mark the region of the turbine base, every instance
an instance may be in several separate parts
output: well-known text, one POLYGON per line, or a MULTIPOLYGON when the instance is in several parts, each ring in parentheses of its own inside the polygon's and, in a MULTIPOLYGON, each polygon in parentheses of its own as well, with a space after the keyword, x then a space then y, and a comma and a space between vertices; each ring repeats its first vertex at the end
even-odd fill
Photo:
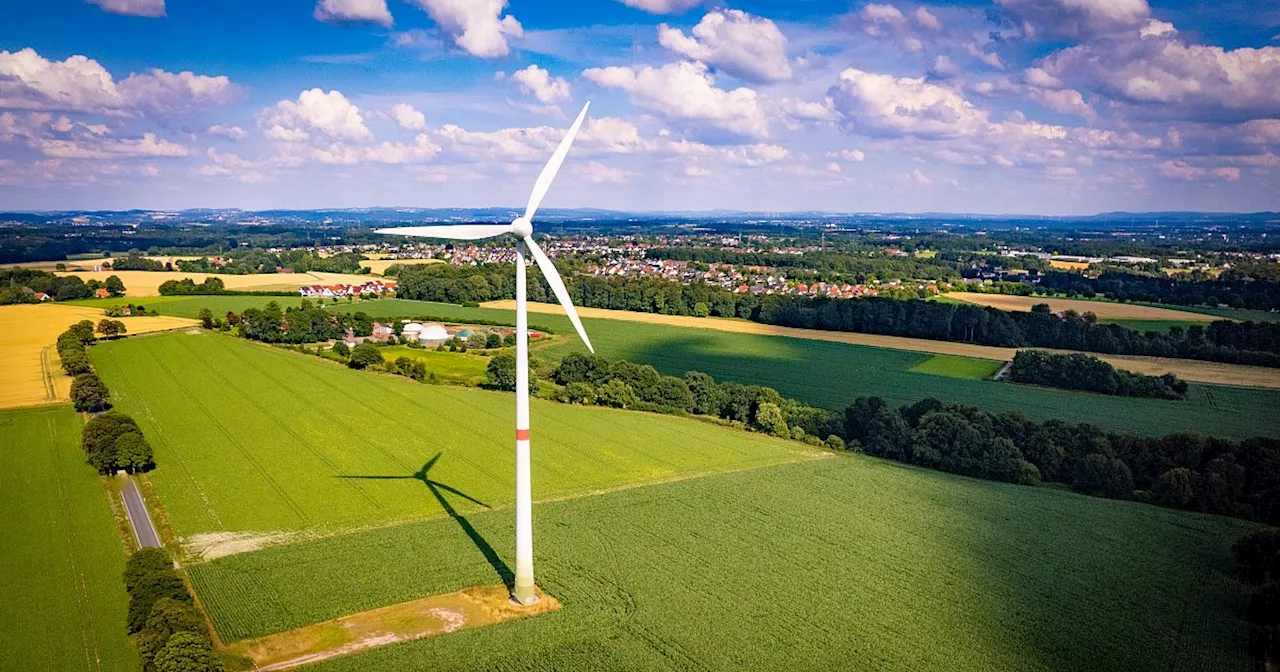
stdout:
POLYGON ((511 595, 511 601, 515 604, 521 606, 531 606, 539 602, 539 597, 534 586, 531 585, 527 586, 516 586, 511 595))

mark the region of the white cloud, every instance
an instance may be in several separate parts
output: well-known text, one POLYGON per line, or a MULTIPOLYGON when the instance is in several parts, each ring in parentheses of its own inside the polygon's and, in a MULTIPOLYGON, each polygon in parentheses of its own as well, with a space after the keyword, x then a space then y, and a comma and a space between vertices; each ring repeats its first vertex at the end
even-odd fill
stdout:
POLYGON ((214 104, 226 103, 235 98, 239 91, 226 76, 210 77, 187 72, 171 73, 156 69, 144 74, 134 74, 117 83, 109 72, 93 59, 78 55, 59 61, 46 60, 33 49, 27 48, 16 52, 0 51, 0 107, 37 110, 59 110, 96 113, 129 114, 139 112, 150 112, 162 114, 187 112, 214 104))
POLYGON ((475 56, 490 58, 504 56, 510 52, 507 37, 523 37, 523 28, 513 15, 501 15, 507 4, 507 0, 411 0, 427 13, 443 30, 451 35, 458 47, 475 56))
POLYGON ((265 181, 267 177, 264 173, 255 168, 254 164, 234 154, 228 153, 221 153, 211 147, 206 153, 210 163, 197 167, 194 171, 196 174, 208 177, 228 177, 245 183, 256 183, 265 181))
POLYGON ((596 161, 592 161, 584 166, 577 168, 574 172, 578 178, 584 182, 596 184, 609 183, 622 183, 626 181, 627 173, 620 168, 606 165, 596 161))
POLYGON ((388 9, 386 0, 319 0, 312 15, 318 20, 331 23, 358 22, 372 23, 386 27, 393 26, 393 19, 388 9))
POLYGON ((998 54, 985 51, 975 43, 970 42, 964 45, 965 51, 972 57, 982 62, 995 69, 1001 70, 1006 69, 998 54))
POLYGON ((413 131, 421 131, 425 130, 427 125, 425 115, 420 111, 408 104, 401 103, 392 106, 390 110, 390 116, 402 129, 413 131))
POLYGON ((918 53, 924 50, 924 45, 922 41, 913 36, 909 36, 903 39, 903 47, 906 52, 911 53, 918 53))
POLYGON ((38 146, 41 152, 48 157, 59 159, 93 159, 155 157, 174 158, 188 156, 190 152, 186 147, 157 137, 156 133, 144 133, 140 138, 118 139, 45 139, 39 141, 38 146))
POLYGON ((961 73, 959 66, 946 55, 937 55, 928 70, 929 77, 936 79, 951 79, 957 76, 961 73))
POLYGON ((896 6, 885 4, 873 4, 867 5, 858 13, 858 17, 865 23, 864 32, 873 37, 883 37, 906 30, 910 26, 907 18, 896 6))
POLYGON ((1184 161, 1178 160, 1168 160, 1158 166, 1160 173, 1165 177, 1172 180, 1192 182, 1201 181, 1224 181, 1231 182, 1238 181, 1241 172, 1238 167, 1228 167, 1206 168, 1191 165, 1184 161))
POLYGON ((793 73, 787 57, 787 39, 773 21, 736 10, 712 10, 687 35, 679 29, 662 24, 659 28, 659 44, 688 58, 714 66, 733 76, 755 82, 775 82, 790 79, 793 73))
POLYGON ((651 66, 592 68, 582 73, 585 78, 602 86, 626 90, 634 104, 657 113, 670 120, 703 123, 740 135, 760 138, 768 136, 767 125, 758 95, 754 90, 743 87, 729 91, 716 88, 712 77, 704 65, 687 62, 674 62, 655 69, 651 66))
POLYGON ((371 140, 373 135, 365 125, 359 109, 338 91, 323 92, 319 88, 301 92, 297 101, 281 100, 274 107, 266 109, 259 120, 268 138, 288 142, 298 142, 310 139, 314 131, 335 139, 361 142, 371 140))
POLYGON ((927 7, 921 6, 913 14, 913 19, 917 26, 927 31, 936 33, 943 31, 943 26, 940 20, 927 7))
POLYGON ((910 182, 923 186, 928 186, 933 184, 933 180, 919 169, 918 168, 905 175, 905 178, 910 182))
POLYGON ((365 148, 362 153, 362 158, 366 161, 389 164, 399 164, 420 163, 434 158, 441 152, 441 147, 437 144, 426 134, 420 134, 415 137, 413 142, 408 144, 384 142, 376 146, 365 148))
POLYGON ((724 158, 734 164, 750 167, 756 167, 781 162, 790 156, 790 151, 781 146, 768 144, 754 144, 724 149, 724 158))
POLYGON ((98 6, 106 12, 118 14, 153 18, 157 18, 166 16, 165 0, 89 0, 87 1, 98 6))
POLYGON ((995 0, 1014 20, 1023 24, 1023 31, 1029 37, 1040 35, 1053 38, 1084 39, 1127 31, 1142 26, 1150 16, 1151 10, 1146 0, 995 0))
POLYGON ((826 167, 827 172, 835 174, 841 174, 843 170, 840 164, 835 162, 829 162, 826 167))
POLYGON ((567 81, 559 77, 552 77, 547 70, 541 68, 536 65, 530 65, 525 68, 517 71, 511 75, 511 79, 518 84, 523 92, 534 97, 541 102, 548 105, 571 98, 571 88, 567 81))
POLYGON ((210 136, 223 138, 233 141, 238 141, 247 137, 248 133, 242 128, 238 126, 219 125, 215 125, 208 128, 206 132, 210 136))
POLYGON ((685 166, 684 175, 689 177, 700 178, 710 177, 712 173, 710 170, 695 164, 685 166))
POLYGON ((1084 99, 1081 93, 1073 89, 1064 89, 1056 90, 1033 88, 1029 92, 1030 98, 1047 108, 1061 113, 1079 116, 1088 120, 1095 120, 1097 116, 1095 111, 1084 99))
POLYGON ((1153 19, 1149 19, 1139 32, 1140 37, 1149 37, 1176 34, 1178 30, 1170 23, 1153 19))
POLYGON ((1175 119, 1201 119, 1209 121, 1234 121, 1280 116, 1280 47, 1244 48, 1229 50, 1216 46, 1188 45, 1174 32, 1163 31, 1142 36, 1126 35, 1093 41, 1060 51, 1044 59, 1040 66, 1051 75, 1139 108, 1148 116, 1175 119))
POLYGON ((841 118, 853 129, 871 134, 912 135, 923 137, 943 137, 973 134, 988 122, 986 113, 976 108, 953 89, 926 82, 923 78, 896 78, 891 75, 866 72, 850 67, 841 73, 837 85, 828 92, 841 118))
POLYGON ((700 4, 703 0, 620 0, 627 6, 646 11, 655 14, 671 14, 682 13, 700 4))
POLYGON ((826 158, 837 159, 852 162, 862 162, 865 158, 865 153, 856 149, 850 150, 843 150, 826 153, 826 158))

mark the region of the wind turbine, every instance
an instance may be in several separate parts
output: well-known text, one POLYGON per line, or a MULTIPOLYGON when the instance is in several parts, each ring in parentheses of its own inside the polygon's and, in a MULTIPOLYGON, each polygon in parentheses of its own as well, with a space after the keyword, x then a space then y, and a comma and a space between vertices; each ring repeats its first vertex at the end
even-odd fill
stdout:
POLYGON ((584 107, 537 179, 524 214, 509 224, 475 224, 411 227, 380 229, 376 233, 445 239, 478 240, 510 233, 516 236, 516 427, 516 569, 513 599, 524 606, 537 602, 533 572, 531 477, 530 467, 527 302, 526 279, 526 254, 530 253, 587 348, 594 352, 564 284, 554 265, 532 238, 534 215, 555 177, 588 111, 589 101, 584 107))

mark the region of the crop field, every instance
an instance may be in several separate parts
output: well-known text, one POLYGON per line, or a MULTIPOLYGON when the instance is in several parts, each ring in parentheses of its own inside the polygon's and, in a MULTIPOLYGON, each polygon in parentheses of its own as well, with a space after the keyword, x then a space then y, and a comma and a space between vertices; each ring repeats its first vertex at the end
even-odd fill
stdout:
MULTIPOLYGON (((79 306, 40 304, 0 305, 0 409, 46 404, 68 399, 71 378, 64 374, 55 345, 58 335, 76 322, 86 319, 96 322, 104 317, 101 309, 79 306)), ((131 334, 186 327, 195 323, 184 319, 145 316, 121 318, 131 334)))
POLYGON ((377 275, 384 275, 387 269, 394 265, 417 265, 443 263, 441 260, 435 259, 373 259, 360 262, 361 267, 370 269, 371 273, 377 275))
POLYGON ((1104 324, 1115 324, 1141 332, 1152 331, 1166 334, 1173 326, 1185 330, 1193 326, 1206 326, 1205 322, 1198 320, 1189 321, 1185 320, 1140 320, 1134 319, 1100 318, 1098 322, 1104 324))
POLYGON ((907 370, 914 373, 923 373, 955 378, 975 380, 986 380, 992 378, 999 370, 1003 366, 1003 362, 988 360, 940 355, 935 355, 907 370))
POLYGON ((1214 320, 1214 316, 1177 309, 1139 304, 1044 297, 1040 296, 1022 296, 961 292, 947 293, 948 298, 1010 311, 1028 311, 1036 304, 1047 303, 1052 311, 1074 310, 1080 313, 1092 312, 1101 318, 1148 320, 1199 321, 1208 322, 1214 320))
POLYGON ((109 306, 132 304, 141 304, 150 311, 155 310, 161 315, 197 319, 201 309, 209 308, 214 315, 221 317, 230 311, 238 313, 250 308, 262 308, 274 301, 284 308, 297 305, 303 300, 296 296, 254 296, 215 295, 211 296, 155 296, 139 298, 133 297, 119 297, 103 299, 90 299, 71 301, 60 305, 74 305, 104 309, 109 306))
POLYGON ((477 385, 483 381, 490 358, 478 355, 462 353, 442 352, 429 349, 418 349, 405 346, 392 346, 381 349, 384 358, 388 360, 405 357, 423 362, 429 373, 434 373, 440 381, 468 385, 477 385))
POLYGON ((125 636, 126 594, 121 579, 125 557, 106 493, 93 469, 86 464, 79 443, 81 420, 68 405, 35 409, 0 411, 0 473, 5 474, 0 496, 4 535, 0 554, 0 670, 129 671, 138 669, 137 659, 125 636))
POLYGON ((294 290, 305 285, 347 283, 362 284, 371 278, 366 275, 326 273, 322 272, 237 275, 156 271, 103 271, 61 272, 57 275, 76 275, 86 282, 92 278, 102 281, 113 275, 118 276, 125 285, 127 297, 134 298, 159 296, 159 286, 166 281, 190 278, 199 284, 209 277, 216 277, 222 280, 227 290, 259 291, 294 290))
MULTIPOLYGON (((137 419, 155 450, 158 467, 149 477, 175 533, 194 555, 218 554, 253 545, 255 536, 274 539, 296 532, 315 533, 442 515, 447 509, 424 480, 424 466, 439 456, 429 476, 466 495, 446 494, 457 511, 468 512, 506 505, 514 500, 514 396, 459 387, 424 385, 402 377, 354 371, 324 360, 216 334, 185 332, 109 343, 90 348, 91 356, 117 407, 137 419)), ((798 444, 739 432, 698 421, 598 408, 580 408, 535 400, 533 405, 534 481, 539 499, 558 498, 633 484, 825 455, 798 444)))
MULTIPOLYGON (((1001 670, 1248 670, 1243 587, 1231 577, 1230 543, 1251 529, 1246 522, 1084 497, 1062 491, 970 480, 855 455, 724 474, 534 506, 538 581, 564 608, 535 618, 388 647, 322 664, 316 670, 750 669, 1001 670)), ((511 563, 509 510, 467 515, 471 536, 459 520, 440 519, 275 547, 191 566, 191 575, 222 637, 234 640, 468 586, 496 582, 511 563), (499 558, 487 561, 482 547, 491 544, 499 558)))

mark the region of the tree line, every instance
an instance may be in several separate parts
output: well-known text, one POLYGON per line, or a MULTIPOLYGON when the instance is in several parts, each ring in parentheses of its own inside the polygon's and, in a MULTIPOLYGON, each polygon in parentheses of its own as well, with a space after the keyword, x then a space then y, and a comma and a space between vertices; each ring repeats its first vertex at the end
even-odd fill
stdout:
POLYGON ((1051 294, 1076 294, 1089 298, 1099 296, 1119 301, 1137 301, 1189 306, 1216 306, 1223 304, 1233 307, 1268 311, 1280 309, 1280 282, 1227 271, 1218 278, 1193 280, 1174 277, 1150 276, 1108 270, 1094 279, 1080 273, 1052 272, 1044 274, 1037 285, 1031 285, 1033 292, 1051 294))
MULTIPOLYGON (((567 285, 577 306, 676 315, 737 317, 780 326, 889 335, 1007 347, 1033 347, 1180 358, 1280 367, 1280 323, 1218 321, 1206 327, 1172 328, 1166 333, 1137 331, 1115 324, 1099 324, 1089 314, 1079 315, 1069 311, 1061 317, 1049 312, 1047 306, 1031 312, 1008 312, 989 307, 930 301, 881 298, 836 299, 787 295, 736 294, 724 288, 698 283, 688 285, 654 278, 614 278, 573 277, 567 285)), ((514 298, 514 276, 506 266, 455 267, 439 264, 401 268, 397 293, 399 298, 460 303, 514 298)), ((544 280, 537 275, 529 285, 531 301, 545 300, 549 293, 544 280)))
POLYGON ((113 296, 123 295, 125 287, 119 276, 111 275, 103 281, 92 279, 87 282, 75 275, 61 276, 36 269, 14 267, 7 269, 0 269, 0 305, 27 303, 38 303, 37 294, 43 293, 58 301, 92 298, 98 289, 105 289, 113 296))
POLYGON ((302 344, 344 338, 349 329, 356 336, 371 336, 374 320, 364 312, 351 313, 328 311, 308 300, 302 300, 298 306, 282 310, 278 302, 272 301, 262 308, 249 308, 238 315, 232 312, 226 315, 226 324, 233 327, 239 326, 239 335, 245 338, 270 343, 302 344))
POLYGON ((960 281, 959 265, 941 259, 891 256, 876 247, 866 247, 853 253, 849 250, 807 252, 803 254, 790 254, 774 252, 750 252, 713 248, 670 247, 648 249, 645 254, 646 258, 693 262, 705 264, 731 264, 737 266, 758 266, 782 269, 789 278, 808 276, 821 281, 843 280, 861 284, 876 279, 908 278, 951 281, 960 281))
POLYGON ((221 294, 225 292, 225 284, 222 279, 215 277, 208 277, 201 283, 197 284, 190 278, 183 278, 179 280, 168 280, 159 285, 158 290, 161 296, 178 295, 210 295, 221 294))
POLYGON ((1011 381, 1057 388, 1081 390, 1120 396, 1147 397, 1176 400, 1185 399, 1188 387, 1187 383, 1170 374, 1151 376, 1118 369, 1100 359, 1081 353, 1056 354, 1037 350, 1021 350, 1015 354, 1008 372, 1011 381))
POLYGON ((196 608, 193 597, 165 551, 157 548, 142 548, 129 557, 122 578, 129 597, 126 626, 141 659, 143 672, 223 672, 224 668, 215 651, 206 621, 196 608))
POLYGON ((206 257, 189 260, 179 260, 175 263, 181 272, 215 273, 236 275, 272 273, 288 270, 299 273, 313 271, 356 274, 369 272, 360 266, 363 256, 357 253, 344 253, 323 257, 306 250, 287 250, 275 253, 259 248, 243 248, 228 252, 220 257, 222 264, 216 263, 206 257))

